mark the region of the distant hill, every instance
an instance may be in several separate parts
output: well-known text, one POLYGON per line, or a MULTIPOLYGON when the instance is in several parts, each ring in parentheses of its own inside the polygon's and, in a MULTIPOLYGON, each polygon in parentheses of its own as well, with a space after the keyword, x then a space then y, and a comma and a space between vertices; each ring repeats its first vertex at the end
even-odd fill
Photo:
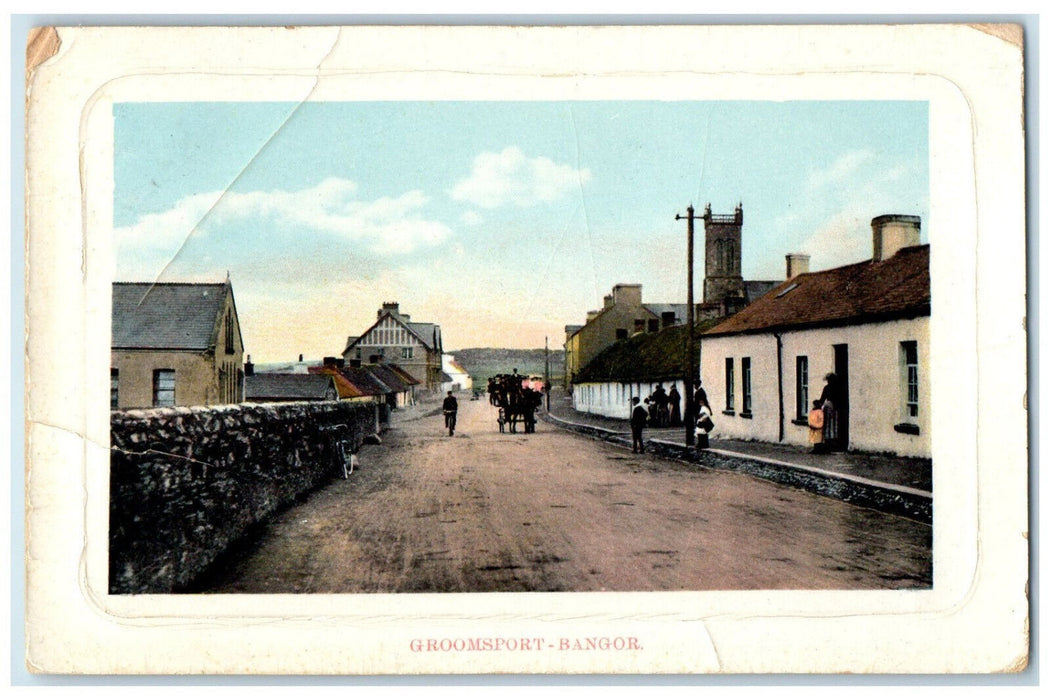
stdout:
MULTIPOLYGON (((474 380, 476 386, 480 383, 482 387, 487 378, 499 374, 510 374, 516 367, 519 374, 544 376, 545 367, 545 349, 470 348, 451 351, 458 363, 464 367, 474 380)), ((549 353, 551 378, 560 378, 564 370, 564 350, 552 348, 549 353)))

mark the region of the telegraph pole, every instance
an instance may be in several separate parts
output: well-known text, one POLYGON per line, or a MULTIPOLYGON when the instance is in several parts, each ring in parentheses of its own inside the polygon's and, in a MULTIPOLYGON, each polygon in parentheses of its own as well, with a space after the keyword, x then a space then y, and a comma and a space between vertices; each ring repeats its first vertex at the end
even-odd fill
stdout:
POLYGON ((689 204, 686 217, 676 214, 675 220, 687 219, 687 278, 688 282, 687 301, 688 306, 687 320, 686 365, 684 374, 686 383, 685 410, 686 446, 694 446, 694 422, 695 408, 693 404, 694 383, 696 376, 696 354, 694 336, 695 329, 693 279, 694 275, 694 220, 701 217, 694 216, 694 207, 689 204))

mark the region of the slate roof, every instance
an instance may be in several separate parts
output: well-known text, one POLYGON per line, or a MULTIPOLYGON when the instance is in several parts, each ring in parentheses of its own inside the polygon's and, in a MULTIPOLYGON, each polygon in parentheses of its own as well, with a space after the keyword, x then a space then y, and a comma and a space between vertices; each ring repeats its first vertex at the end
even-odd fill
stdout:
POLYGON ((410 390, 410 386, 399 374, 389 367, 384 365, 367 365, 363 367, 371 373, 392 391, 400 393, 410 390))
POLYGON ((386 364, 382 365, 396 374, 402 381, 408 387, 421 384, 421 382, 405 370, 398 365, 394 364, 386 364))
POLYGON ((112 284, 112 347, 116 349, 144 349, 205 350, 215 345, 217 330, 227 291, 232 295, 232 290, 227 283, 207 284, 185 283, 117 283, 112 284))
POLYGON ((334 384, 332 376, 318 374, 271 373, 267 374, 256 374, 245 377, 245 401, 280 400, 324 400, 326 391, 334 384))
POLYGON ((929 244, 904 248, 890 258, 880 261, 867 261, 828 270, 802 274, 779 284, 762 297, 705 333, 710 336, 853 324, 900 318, 909 318, 930 315, 929 244))

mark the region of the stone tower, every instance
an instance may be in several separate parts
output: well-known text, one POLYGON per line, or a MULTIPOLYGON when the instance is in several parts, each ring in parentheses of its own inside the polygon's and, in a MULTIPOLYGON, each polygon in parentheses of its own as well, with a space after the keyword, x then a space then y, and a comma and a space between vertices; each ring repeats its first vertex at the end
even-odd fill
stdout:
POLYGON ((710 204, 707 204, 703 216, 706 240, 705 273, 703 300, 705 304, 722 304, 725 313, 732 313, 746 304, 746 290, 741 271, 741 233, 743 219, 742 204, 738 204, 733 215, 712 215, 710 204))

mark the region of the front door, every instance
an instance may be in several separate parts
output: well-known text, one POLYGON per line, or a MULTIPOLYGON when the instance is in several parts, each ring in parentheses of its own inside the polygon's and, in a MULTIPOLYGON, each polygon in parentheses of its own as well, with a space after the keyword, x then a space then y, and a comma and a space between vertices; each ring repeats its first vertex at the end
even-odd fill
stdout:
POLYGON ((837 380, 837 401, 835 401, 837 407, 838 433, 841 449, 848 450, 850 445, 849 436, 849 383, 848 344, 834 345, 834 370, 837 380))

